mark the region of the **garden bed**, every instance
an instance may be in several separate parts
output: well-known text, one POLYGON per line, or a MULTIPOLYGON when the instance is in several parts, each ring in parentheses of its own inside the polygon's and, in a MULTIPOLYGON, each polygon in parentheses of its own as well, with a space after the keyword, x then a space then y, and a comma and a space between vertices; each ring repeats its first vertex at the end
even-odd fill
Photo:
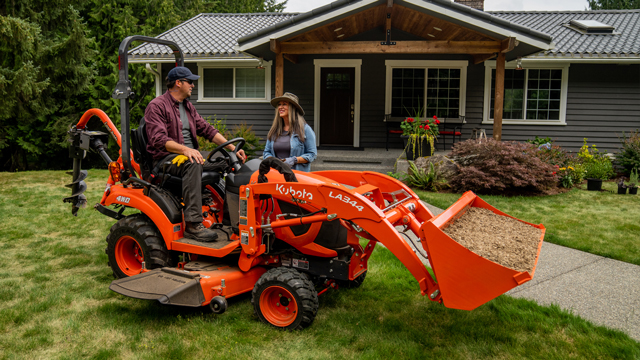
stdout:
POLYGON ((498 215, 489 210, 482 208, 472 207, 463 215, 443 231, 454 240, 469 250, 482 257, 514 270, 532 272, 535 265, 541 234, 541 230, 509 217, 498 215))

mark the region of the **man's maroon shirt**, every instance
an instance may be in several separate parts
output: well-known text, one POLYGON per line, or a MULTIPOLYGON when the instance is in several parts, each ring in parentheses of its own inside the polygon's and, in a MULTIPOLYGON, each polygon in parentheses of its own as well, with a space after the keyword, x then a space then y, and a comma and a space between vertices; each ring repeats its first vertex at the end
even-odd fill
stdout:
MULTIPOLYGON (((146 108, 145 113, 146 132, 148 137, 147 150, 152 156, 154 160, 160 159, 170 154, 166 149, 165 145, 167 141, 172 140, 180 144, 184 145, 184 141, 182 133, 182 123, 180 119, 179 104, 177 100, 167 91, 163 95, 156 98, 151 101, 146 108)), ((211 140, 219 132, 198 114, 194 106, 188 100, 184 100, 184 105, 189 121, 194 147, 198 149, 197 134, 211 140)))

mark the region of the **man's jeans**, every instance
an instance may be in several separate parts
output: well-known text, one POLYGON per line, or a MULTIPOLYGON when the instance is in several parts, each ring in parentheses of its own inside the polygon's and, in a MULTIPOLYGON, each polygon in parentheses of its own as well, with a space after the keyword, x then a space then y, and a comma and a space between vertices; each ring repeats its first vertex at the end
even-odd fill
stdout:
MULTIPOLYGON (((220 168, 205 160, 204 165, 192 163, 189 159, 178 166, 175 164, 171 164, 166 167, 166 172, 174 176, 182 177, 182 195, 185 206, 184 213, 185 222, 203 222, 202 211, 202 187, 201 183, 203 171, 218 171, 220 168)), ((154 167, 160 162, 159 171, 161 175, 163 170, 162 164, 175 158, 179 154, 171 154, 157 161, 154 161, 154 167)))

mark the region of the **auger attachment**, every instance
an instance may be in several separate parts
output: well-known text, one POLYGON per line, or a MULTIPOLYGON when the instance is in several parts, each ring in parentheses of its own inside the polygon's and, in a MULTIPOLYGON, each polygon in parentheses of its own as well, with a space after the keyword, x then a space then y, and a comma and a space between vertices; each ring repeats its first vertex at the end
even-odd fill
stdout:
POLYGON ((72 204, 72 215, 77 216, 78 209, 86 207, 87 199, 84 193, 87 189, 87 185, 84 181, 88 175, 87 170, 81 170, 82 159, 86 156, 86 151, 90 149, 97 151, 106 162, 110 163, 111 161, 105 151, 104 146, 108 140, 108 134, 96 131, 88 131, 84 129, 78 129, 74 126, 69 132, 69 157, 74 160, 73 171, 66 173, 73 176, 73 182, 64 186, 72 189, 72 195, 63 199, 63 202, 72 204))

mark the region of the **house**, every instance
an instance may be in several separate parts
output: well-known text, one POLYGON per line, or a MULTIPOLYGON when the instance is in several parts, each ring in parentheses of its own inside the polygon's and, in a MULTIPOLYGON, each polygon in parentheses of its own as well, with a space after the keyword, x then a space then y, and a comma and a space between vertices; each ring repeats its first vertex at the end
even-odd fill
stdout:
MULTIPOLYGON (((192 100, 202 115, 226 119, 230 125, 246 122, 264 139, 275 114, 268 100, 286 90, 298 95, 306 112, 305 119, 315 130, 320 148, 337 149, 385 147, 388 128, 384 118, 399 120, 424 107, 428 116, 435 115, 450 122, 462 122, 462 139, 469 138, 474 128, 484 128, 488 136, 521 141, 537 136, 554 138, 558 145, 577 151, 586 137, 602 150, 614 151, 619 147, 621 134, 640 128, 640 10, 583 11, 483 12, 483 0, 340 0, 307 13, 201 14, 157 37, 178 42, 184 52, 186 66, 202 77, 193 93, 192 100)), ((157 76, 157 95, 163 92, 163 79, 174 63, 168 48, 144 43, 130 51, 130 63, 145 63, 157 76)), ((389 138, 389 147, 403 147, 397 134, 389 138)))

